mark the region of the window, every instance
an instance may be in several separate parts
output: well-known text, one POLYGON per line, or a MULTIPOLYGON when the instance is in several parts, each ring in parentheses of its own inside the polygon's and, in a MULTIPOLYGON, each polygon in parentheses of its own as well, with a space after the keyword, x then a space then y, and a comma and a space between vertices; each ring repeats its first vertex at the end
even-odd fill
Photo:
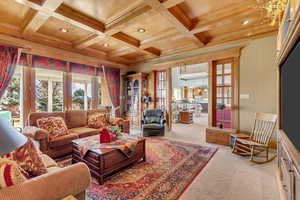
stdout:
POLYGON ((158 108, 164 110, 166 109, 167 95, 167 86, 166 82, 167 80, 166 75, 166 71, 160 71, 156 72, 156 108, 158 108))
POLYGON ((13 125, 16 127, 22 127, 22 105, 21 96, 22 90, 21 92, 23 76, 22 75, 22 68, 21 66, 17 66, 17 67, 10 83, 3 96, 0 101, 0 116, 7 119, 12 121, 13 125))
POLYGON ((39 69, 35 69, 36 75, 36 80, 35 84, 36 92, 36 111, 39 112, 59 112, 63 111, 63 97, 64 99, 63 92, 63 72, 52 70, 39 69))
POLYGON ((73 72, 72 77, 72 109, 75 110, 86 110, 91 109, 91 96, 92 92, 91 87, 91 76, 86 75, 74 74, 73 72))
POLYGON ((217 62, 215 66, 215 71, 216 93, 216 105, 218 108, 218 105, 223 104, 227 107, 222 111, 218 109, 216 111, 216 120, 215 125, 220 124, 218 123, 223 122, 224 128, 231 128, 232 126, 231 114, 232 114, 231 108, 232 102, 232 61, 225 61, 221 62, 217 62))

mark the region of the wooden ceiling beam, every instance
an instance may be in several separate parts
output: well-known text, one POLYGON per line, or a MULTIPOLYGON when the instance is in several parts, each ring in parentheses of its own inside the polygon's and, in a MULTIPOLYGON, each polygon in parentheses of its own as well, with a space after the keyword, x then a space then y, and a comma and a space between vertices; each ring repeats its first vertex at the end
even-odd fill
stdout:
MULTIPOLYGON (((188 38, 200 47, 202 47, 205 45, 193 34, 189 32, 191 31, 187 28, 187 24, 183 24, 182 22, 186 23, 187 19, 187 17, 185 16, 175 16, 157 0, 144 0, 144 2, 151 6, 153 9, 159 13, 166 19, 182 34, 187 38, 188 38), (183 19, 179 20, 177 19, 181 17, 183 19)), ((174 13, 182 13, 179 8, 176 8, 174 9, 174 5, 171 9, 170 7, 169 9, 177 10, 172 12, 174 13)))
MULTIPOLYGON (((98 21, 84 15, 67 6, 63 4, 57 9, 56 8, 56 12, 45 8, 44 7, 31 2, 28 0, 15 0, 16 2, 21 3, 29 7, 38 11, 66 22, 83 29, 91 32, 95 34, 99 35, 99 37, 108 38, 123 44, 124 46, 128 46, 136 50, 136 51, 157 56, 157 55, 139 48, 140 42, 136 43, 136 41, 133 45, 134 38, 130 39, 131 40, 124 39, 125 37, 117 37, 121 35, 119 34, 118 36, 114 37, 107 35, 104 33, 105 29, 105 25, 98 21)), ((87 40, 82 43, 75 43, 75 47, 77 45, 80 47, 88 46, 93 42, 89 42, 89 40, 87 40)), ((93 40, 97 40, 94 38, 98 38, 98 36, 91 36, 93 40)))
POLYGON ((168 0, 164 2, 163 1, 163 6, 168 9, 169 8, 170 8, 179 4, 183 3, 185 0, 168 0))
POLYGON ((132 12, 128 13, 122 17, 123 18, 117 21, 119 22, 107 26, 107 29, 105 33, 109 35, 112 35, 119 32, 126 27, 131 25, 139 21, 144 18, 147 13, 149 11, 152 9, 151 7, 147 5, 143 5, 143 7, 141 7, 132 12))
MULTIPOLYGON (((48 15, 50 14, 39 11, 37 11, 33 16, 32 13, 29 13, 29 14, 31 18, 27 24, 25 26, 22 31, 23 34, 32 34, 32 33, 37 31, 48 19, 51 15, 48 15)), ((43 3, 42 8, 45 9, 46 9, 53 12, 54 11, 63 3, 63 0, 47 0, 43 3)))
POLYGON ((110 52, 109 51, 109 56, 111 57, 115 57, 122 56, 135 52, 135 50, 129 47, 125 47, 127 46, 120 48, 114 50, 110 52))
POLYGON ((75 43, 73 46, 78 49, 83 49, 88 47, 92 45, 97 43, 102 40, 106 38, 105 37, 104 35, 94 34, 92 34, 87 37, 88 38, 83 38, 83 39, 75 43))
POLYGON ((99 66, 102 64, 120 68, 127 68, 127 65, 122 64, 104 59, 99 59, 98 57, 88 56, 73 52, 65 50, 58 48, 52 47, 34 42, 10 36, 4 34, 0 34, 0 42, 4 44, 12 45, 20 47, 23 47, 22 52, 36 55, 49 57, 62 60, 90 65, 95 66, 99 66))

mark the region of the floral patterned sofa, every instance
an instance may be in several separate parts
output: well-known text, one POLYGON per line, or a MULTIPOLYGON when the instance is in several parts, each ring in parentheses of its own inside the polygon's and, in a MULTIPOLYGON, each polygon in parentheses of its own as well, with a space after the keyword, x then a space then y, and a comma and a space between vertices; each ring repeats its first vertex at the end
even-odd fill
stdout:
POLYGON ((41 151, 46 154, 53 158, 56 158, 68 155, 72 153, 72 140, 99 134, 102 128, 92 128, 88 127, 88 123, 89 117, 96 113, 101 113, 107 116, 105 120, 108 126, 114 125, 118 125, 123 132, 123 125, 126 121, 120 118, 116 119, 110 119, 107 109, 102 109, 100 110, 91 110, 87 111, 81 110, 74 110, 63 112, 55 112, 51 113, 45 112, 40 112, 30 113, 28 121, 28 126, 24 127, 23 133, 33 138, 38 145, 41 151), (51 117, 60 117, 64 120, 68 130, 68 134, 53 138, 50 137, 48 131, 44 129, 38 128, 37 120, 44 118, 48 118, 51 117))

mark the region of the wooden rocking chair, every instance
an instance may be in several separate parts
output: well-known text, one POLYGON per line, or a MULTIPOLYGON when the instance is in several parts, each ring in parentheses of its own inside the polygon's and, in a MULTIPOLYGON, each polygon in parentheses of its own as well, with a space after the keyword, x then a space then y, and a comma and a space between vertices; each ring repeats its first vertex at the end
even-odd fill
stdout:
POLYGON ((275 129, 277 120, 277 115, 264 113, 256 113, 255 116, 254 124, 251 135, 247 138, 243 137, 244 138, 239 138, 237 137, 234 143, 232 152, 243 156, 251 156, 249 161, 251 161, 258 164, 263 164, 271 161, 276 157, 276 153, 273 157, 269 158, 269 150, 270 140, 275 129), (257 157, 264 157, 267 159, 264 161, 258 161, 254 158, 257 157), (265 156, 259 156, 257 155, 261 153, 265 151, 267 151, 266 152, 265 156))

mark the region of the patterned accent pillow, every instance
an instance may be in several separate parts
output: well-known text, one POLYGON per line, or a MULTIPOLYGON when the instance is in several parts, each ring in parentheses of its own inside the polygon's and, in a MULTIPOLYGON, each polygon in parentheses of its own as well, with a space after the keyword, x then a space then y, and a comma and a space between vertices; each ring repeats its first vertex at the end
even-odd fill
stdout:
POLYGON ((105 114, 97 113, 95 114, 89 115, 88 120, 88 127, 90 128, 94 128, 98 129, 99 128, 103 128, 109 125, 107 122, 107 118, 106 118, 105 114))
POLYGON ((3 156, 3 158, 4 158, 14 161, 24 170, 30 175, 33 176, 38 176, 47 173, 47 169, 43 162, 41 157, 40 156, 38 151, 29 137, 26 143, 26 144, 19 148, 3 156))
POLYGON ((57 137, 69 134, 68 128, 67 127, 63 118, 59 117, 50 117, 48 118, 42 118, 37 120, 37 124, 38 128, 44 129, 48 131, 49 132, 49 136, 50 140, 51 140, 57 137))
POLYGON ((15 162, 8 159, 0 159, 0 189, 4 188, 21 183, 25 181, 29 178, 29 176, 26 171, 25 171, 15 162))

